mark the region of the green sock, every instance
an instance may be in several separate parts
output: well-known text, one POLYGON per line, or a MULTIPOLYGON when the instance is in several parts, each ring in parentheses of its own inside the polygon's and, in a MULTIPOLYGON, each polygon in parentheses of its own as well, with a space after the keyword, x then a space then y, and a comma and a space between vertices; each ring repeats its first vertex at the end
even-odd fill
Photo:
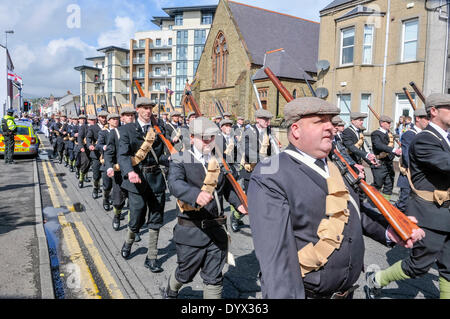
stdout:
POLYGON ((445 279, 446 278, 441 277, 439 278, 440 294, 440 299, 450 299, 450 282, 445 279))
POLYGON ((242 214, 241 214, 236 210, 232 207, 232 209, 234 216, 237 220, 240 220, 242 218, 242 214))
POLYGON ((382 287, 387 286, 390 282, 395 281, 407 279, 411 278, 405 274, 401 267, 401 265, 402 261, 399 261, 390 267, 384 270, 380 271, 375 274, 375 281, 382 287))
POLYGON ((169 285, 171 291, 179 293, 178 292, 180 288, 184 285, 178 281, 175 276, 176 268, 175 269, 171 275, 169 279, 169 285))
POLYGON ((382 195, 386 200, 390 201, 391 197, 391 195, 389 195, 382 193, 382 195))
POLYGON ((221 284, 219 285, 205 285, 203 295, 203 299, 222 299, 222 297, 223 285, 221 284))
POLYGON ((119 209, 115 208, 117 207, 113 207, 113 210, 114 214, 120 216, 121 215, 121 211, 123 210, 119 209))
POLYGON ((128 230, 126 240, 127 244, 133 244, 135 240, 135 233, 133 232, 128 228, 128 230))
POLYGON ((79 181, 82 182, 84 181, 84 178, 85 174, 84 173, 80 173, 79 176, 79 181))
POLYGON ((149 229, 149 243, 147 256, 149 260, 157 259, 158 250, 157 247, 159 235, 159 230, 157 230, 149 229))

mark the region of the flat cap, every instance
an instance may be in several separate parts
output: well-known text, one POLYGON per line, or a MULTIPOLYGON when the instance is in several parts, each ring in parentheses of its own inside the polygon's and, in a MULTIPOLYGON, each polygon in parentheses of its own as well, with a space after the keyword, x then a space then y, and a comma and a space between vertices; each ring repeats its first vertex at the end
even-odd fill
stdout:
POLYGON ((196 116, 196 113, 194 112, 190 112, 187 114, 187 118, 190 118, 192 116, 196 116))
POLYGON ((174 111, 170 113, 170 117, 177 116, 181 116, 181 113, 178 111, 174 111))
POLYGON ((427 117, 427 113, 425 109, 423 108, 419 108, 421 109, 416 109, 414 112, 414 116, 417 117, 427 117))
POLYGON ((189 130, 191 135, 207 136, 208 137, 214 136, 219 133, 219 129, 215 123, 214 123, 210 120, 204 117, 199 117, 194 120, 190 125, 189 130))
POLYGON ((345 126, 345 122, 343 121, 339 115, 337 115, 333 117, 331 121, 333 125, 341 126, 345 126))
POLYGON ((107 111, 103 110, 97 114, 99 115, 97 116, 107 117, 109 114, 107 111))
POLYGON ((79 120, 79 116, 75 115, 71 117, 73 118, 71 119, 75 120, 79 120))
POLYGON ((447 94, 433 93, 426 98, 426 110, 427 110, 432 107, 436 107, 437 108, 450 105, 450 94, 447 94))
POLYGON ((359 112, 351 112, 350 115, 351 120, 354 120, 363 118, 367 118, 368 116, 368 114, 359 112))
POLYGON ((120 118, 120 116, 116 113, 110 113, 112 114, 108 114, 107 118, 108 122, 110 119, 120 118))
POLYGON ((273 118, 273 114, 269 111, 264 109, 258 109, 255 113, 255 118, 266 118, 270 119, 273 118))
POLYGON ((137 111, 133 108, 128 106, 127 107, 123 107, 120 112, 120 115, 129 114, 135 114, 136 112, 137 111))
POLYGON ((81 114, 77 117, 80 119, 86 119, 86 115, 82 114, 81 114))
POLYGON ((155 107, 156 104, 155 103, 151 101, 151 99, 144 97, 138 97, 136 101, 136 107, 146 106, 155 107))
POLYGON ((219 124, 220 128, 221 127, 224 125, 228 124, 233 125, 233 121, 228 119, 223 119, 219 124))
POLYGON ((161 115, 166 115, 166 116, 170 114, 167 112, 162 112, 161 115))
POLYGON ((87 116, 89 117, 86 119, 91 120, 97 120, 97 117, 96 116, 92 114, 91 116, 91 114, 87 116))
POLYGON ((224 115, 222 116, 227 116, 231 117, 232 115, 232 114, 228 112, 226 112, 222 114, 224 115))
POLYGON ((222 116, 219 115, 212 118, 215 120, 218 119, 222 119, 222 116))
POLYGON ((245 120, 243 116, 239 116, 238 115, 237 120, 245 120))
POLYGON ((388 116, 384 115, 381 115, 380 118, 380 122, 385 122, 392 123, 393 121, 393 119, 388 116))
POLYGON ((340 115, 340 109, 334 105, 319 98, 313 97, 301 97, 303 98, 298 98, 290 102, 285 106, 284 111, 284 117, 287 124, 289 126, 301 119, 303 116, 312 115, 340 115))

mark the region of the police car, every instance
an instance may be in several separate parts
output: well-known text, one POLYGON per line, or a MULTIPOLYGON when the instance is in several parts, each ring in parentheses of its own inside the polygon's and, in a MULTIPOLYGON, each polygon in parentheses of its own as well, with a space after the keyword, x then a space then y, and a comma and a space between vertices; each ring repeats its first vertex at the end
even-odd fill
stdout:
MULTIPOLYGON (((39 144, 39 140, 32 126, 32 122, 27 120, 23 121, 20 120, 16 122, 17 132, 15 136, 15 144, 14 155, 30 155, 37 156, 38 152, 39 144)), ((5 147, 3 132, 0 126, 0 155, 4 155, 5 147)))

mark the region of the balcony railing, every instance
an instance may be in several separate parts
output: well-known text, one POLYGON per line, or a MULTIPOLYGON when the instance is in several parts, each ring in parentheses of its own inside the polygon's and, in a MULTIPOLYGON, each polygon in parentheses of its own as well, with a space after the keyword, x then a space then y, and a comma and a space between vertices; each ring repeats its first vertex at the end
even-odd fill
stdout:
POLYGON ((126 60, 121 61, 121 66, 129 66, 130 64, 128 59, 126 60))
POLYGON ((171 64, 173 61, 173 59, 168 60, 168 59, 165 60, 149 59, 149 64, 171 64))
POLYGON ((172 49, 173 45, 169 45, 168 43, 161 43, 160 45, 156 45, 156 43, 151 43, 150 45, 150 49, 162 49, 160 50, 167 49, 172 49))
POLYGON ((145 64, 145 58, 134 58, 133 60, 133 64, 145 64))

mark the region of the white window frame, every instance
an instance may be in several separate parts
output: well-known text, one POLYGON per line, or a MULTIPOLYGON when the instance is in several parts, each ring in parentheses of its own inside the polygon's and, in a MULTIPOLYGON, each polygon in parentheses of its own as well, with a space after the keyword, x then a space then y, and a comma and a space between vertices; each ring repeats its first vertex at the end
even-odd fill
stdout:
POLYGON ((370 126, 371 112, 368 106, 367 106, 367 110, 363 109, 362 110, 362 106, 363 96, 369 96, 367 105, 370 105, 371 105, 372 101, 372 94, 370 93, 361 93, 360 106, 360 112, 363 113, 367 113, 368 115, 369 116, 365 119, 364 120, 364 125, 368 131, 370 128, 370 126))
POLYGON ((373 42, 374 44, 375 29, 374 25, 366 24, 364 26, 363 40, 363 44, 362 63, 364 65, 369 65, 373 64, 373 46, 374 48, 373 42), (372 36, 372 40, 370 44, 368 44, 364 43, 366 36, 366 28, 369 27, 370 27, 372 31, 371 30, 372 36), (365 56, 365 48, 370 46, 370 60, 369 62, 365 62, 364 60, 365 56))
MULTIPOLYGON (((355 57, 354 52, 355 44, 356 30, 354 26, 352 26, 342 29, 341 28, 340 53, 340 64, 341 66, 345 66, 354 65, 354 59, 355 57), (350 30, 353 29, 353 34, 354 32, 353 39, 354 37, 352 48, 353 46, 353 61, 350 63, 343 63, 343 54, 344 46, 343 48, 344 32, 350 30)), ((344 48, 347 48, 351 46, 348 46, 344 48)))
POLYGON ((412 18, 414 19, 410 19, 402 21, 402 32, 401 53, 401 62, 412 62, 417 61, 417 54, 419 38, 419 18, 412 18), (405 34, 406 24, 413 22, 417 23, 417 30, 416 39, 414 40, 409 40, 408 43, 416 42, 416 48, 415 55, 414 59, 406 60, 404 55, 405 53, 405 43, 406 45, 405 38, 405 34))
POLYGON ((343 94, 339 94, 337 95, 338 99, 338 104, 337 106, 340 110, 340 117, 347 123, 351 122, 350 121, 350 113, 346 106, 343 103, 343 107, 341 109, 341 97, 344 96, 350 96, 348 108, 349 106, 350 110, 352 110, 351 101, 352 101, 352 97, 351 93, 347 93, 343 94))

